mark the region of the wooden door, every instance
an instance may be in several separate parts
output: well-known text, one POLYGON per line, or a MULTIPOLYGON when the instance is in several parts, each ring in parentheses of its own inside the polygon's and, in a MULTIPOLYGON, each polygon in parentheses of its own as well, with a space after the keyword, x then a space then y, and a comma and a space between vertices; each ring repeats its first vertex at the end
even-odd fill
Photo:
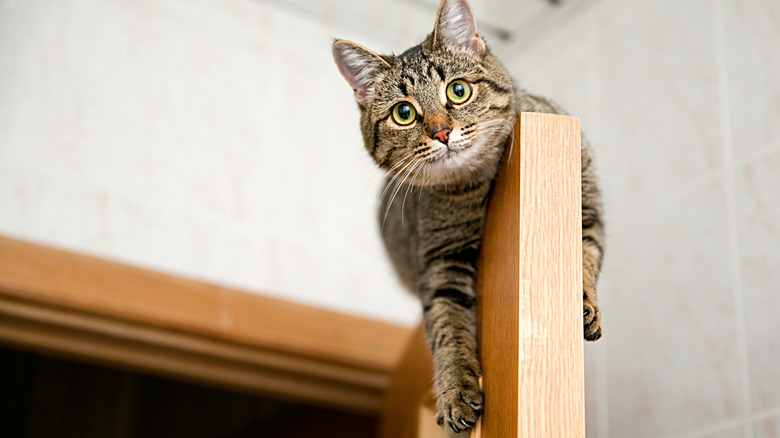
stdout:
MULTIPOLYGON (((584 438, 584 407, 582 297, 580 122, 574 117, 523 112, 516 122, 510 150, 505 156, 490 202, 478 268, 477 289, 477 324, 485 397, 485 414, 469 435, 474 438, 584 438)), ((382 434, 383 438, 448 437, 435 423, 431 389, 432 365, 424 330, 420 326, 412 337, 402 360, 392 375, 383 417, 382 434)))

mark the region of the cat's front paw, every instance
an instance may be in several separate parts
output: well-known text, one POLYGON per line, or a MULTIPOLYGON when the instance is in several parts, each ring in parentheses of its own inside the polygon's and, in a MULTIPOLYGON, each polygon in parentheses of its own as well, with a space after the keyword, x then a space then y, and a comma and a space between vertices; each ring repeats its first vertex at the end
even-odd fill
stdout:
POLYGON ((599 339, 603 333, 600 324, 600 312, 597 304, 586 297, 583 301, 583 311, 584 333, 584 338, 589 341, 594 341, 599 339))
POLYGON ((477 376, 465 375, 457 378, 440 393, 437 398, 437 407, 438 411, 437 422, 442 427, 448 427, 457 433, 470 429, 475 425, 483 409, 484 403, 483 395, 477 376))

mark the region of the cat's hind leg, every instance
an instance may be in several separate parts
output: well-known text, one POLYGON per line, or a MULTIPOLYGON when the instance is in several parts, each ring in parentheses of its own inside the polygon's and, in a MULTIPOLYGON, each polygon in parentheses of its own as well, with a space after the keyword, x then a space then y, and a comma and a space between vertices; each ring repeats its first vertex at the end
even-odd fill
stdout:
POLYGON ((602 226, 598 217, 587 217, 589 214, 588 210, 583 210, 583 238, 582 242, 583 282, 583 318, 584 338, 589 341, 598 340, 602 334, 600 309, 597 303, 596 283, 600 272, 603 254, 603 243, 604 236, 602 226))

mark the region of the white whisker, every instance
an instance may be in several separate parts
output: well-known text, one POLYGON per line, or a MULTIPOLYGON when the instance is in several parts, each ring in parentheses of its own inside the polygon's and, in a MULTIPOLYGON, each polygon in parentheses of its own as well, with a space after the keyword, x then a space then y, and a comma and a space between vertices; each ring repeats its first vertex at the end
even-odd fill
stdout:
MULTIPOLYGON (((391 178, 386 184, 380 196, 380 202, 379 204, 381 209, 382 202, 388 190, 392 185, 395 180, 396 180, 403 170, 403 168, 399 171, 393 176, 391 178)), ((393 170, 397 168, 401 165, 408 159, 413 158, 413 155, 409 154, 411 155, 404 156, 396 165, 392 167, 388 174, 393 170)), ((413 162, 413 160, 405 164, 404 168, 413 162)))
POLYGON ((512 154, 513 150, 515 133, 514 129, 512 129, 510 133, 509 144, 509 151, 508 162, 511 162, 512 154))
POLYGON ((418 159, 417 163, 411 168, 414 173, 411 182, 407 184, 407 188, 403 199, 401 215, 402 219, 402 227, 406 228, 405 227, 404 218, 405 202, 410 190, 414 187, 414 183, 419 173, 420 168, 424 163, 422 159, 418 159))
MULTIPOLYGON (((396 183, 389 201, 386 206, 382 223, 381 229, 383 229, 385 223, 390 209, 394 200, 402 185, 404 181, 407 177, 411 171, 419 161, 419 159, 410 162, 411 166, 410 165, 404 166, 401 172, 404 175, 396 183)), ((402 220, 403 222, 403 215, 402 220)))

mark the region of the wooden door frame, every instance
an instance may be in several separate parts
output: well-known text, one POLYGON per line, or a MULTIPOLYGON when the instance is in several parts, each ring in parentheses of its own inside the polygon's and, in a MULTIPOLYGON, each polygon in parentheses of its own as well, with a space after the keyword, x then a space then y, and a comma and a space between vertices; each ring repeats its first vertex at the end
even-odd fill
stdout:
POLYGON ((273 298, 217 286, 0 236, 0 343, 22 348, 150 372, 163 375, 258 392, 365 412, 381 413, 390 379, 411 334, 411 329, 273 298))

